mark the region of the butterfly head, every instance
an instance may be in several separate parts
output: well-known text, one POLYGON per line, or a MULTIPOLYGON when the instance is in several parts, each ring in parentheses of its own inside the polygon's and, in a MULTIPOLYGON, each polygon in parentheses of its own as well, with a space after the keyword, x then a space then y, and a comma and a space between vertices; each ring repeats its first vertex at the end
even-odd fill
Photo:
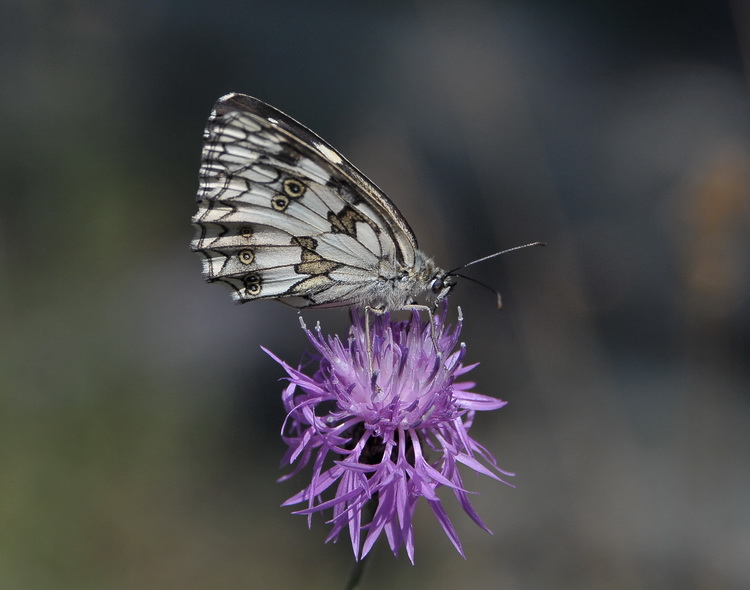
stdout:
POLYGON ((439 301, 448 296, 457 283, 457 277, 454 275, 446 273, 443 271, 439 271, 434 277, 431 283, 430 288, 435 297, 436 301, 439 301))

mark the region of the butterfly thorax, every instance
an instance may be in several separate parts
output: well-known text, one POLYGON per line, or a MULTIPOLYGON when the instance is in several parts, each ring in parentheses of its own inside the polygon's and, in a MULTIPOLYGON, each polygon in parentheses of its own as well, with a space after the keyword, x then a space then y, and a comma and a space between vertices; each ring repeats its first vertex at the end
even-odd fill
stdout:
POLYGON ((363 286, 357 294, 358 303, 387 311, 391 311, 403 309, 413 303, 419 297, 426 293, 430 299, 443 298, 451 288, 442 287, 445 274, 429 257, 419 250, 414 250, 414 265, 410 267, 405 266, 390 258, 384 258, 380 260, 378 270, 378 279, 370 285, 363 286), (440 285, 441 289, 435 289, 435 285, 440 285))

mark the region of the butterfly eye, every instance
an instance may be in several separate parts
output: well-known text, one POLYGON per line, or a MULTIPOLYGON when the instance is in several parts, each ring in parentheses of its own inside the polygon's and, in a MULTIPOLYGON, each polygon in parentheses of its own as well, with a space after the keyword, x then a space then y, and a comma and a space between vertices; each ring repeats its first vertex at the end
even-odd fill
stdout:
POLYGON ((283 191, 288 197, 295 198, 299 197, 303 194, 305 189, 305 185, 300 181, 294 178, 287 178, 283 183, 283 191))
POLYGON ((284 211, 288 207, 290 200, 286 195, 279 194, 279 195, 274 196, 271 202, 273 208, 278 211, 284 211))
POLYGON ((456 277, 451 275, 447 275, 443 276, 436 276, 433 281, 430 289, 440 298, 447 296, 456 284, 456 277))
POLYGON ((251 264, 254 260, 254 254, 252 250, 247 249, 239 252, 238 257, 241 263, 246 265, 251 264))

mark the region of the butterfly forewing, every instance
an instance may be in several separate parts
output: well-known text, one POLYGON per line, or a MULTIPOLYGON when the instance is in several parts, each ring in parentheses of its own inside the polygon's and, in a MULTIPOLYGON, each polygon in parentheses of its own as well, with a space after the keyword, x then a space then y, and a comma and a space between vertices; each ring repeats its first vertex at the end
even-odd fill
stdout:
POLYGON ((332 306, 371 302, 384 307, 400 307, 407 302, 400 300, 425 289, 427 275, 434 270, 430 262, 418 251, 414 234, 391 201, 332 147, 308 129, 267 104, 245 95, 229 94, 218 100, 205 128, 198 197, 199 209, 193 221, 198 231, 191 247, 204 256, 204 274, 209 281, 222 281, 233 288, 235 300, 244 301, 273 297, 296 306, 332 306))

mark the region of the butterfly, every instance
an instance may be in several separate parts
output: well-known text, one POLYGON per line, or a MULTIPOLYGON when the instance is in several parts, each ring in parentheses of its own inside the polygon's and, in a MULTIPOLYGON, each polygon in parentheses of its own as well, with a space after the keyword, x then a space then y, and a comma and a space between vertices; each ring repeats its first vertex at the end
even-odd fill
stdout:
POLYGON ((379 313, 412 308, 432 309, 415 303, 418 296, 426 294, 437 302, 445 298, 456 284, 456 276, 441 269, 418 248, 416 238, 407 221, 387 196, 326 141, 296 121, 263 101, 235 92, 218 99, 206 124, 199 177, 198 211, 193 220, 197 232, 190 246, 203 257, 203 274, 208 282, 220 282, 230 286, 234 300, 242 302, 271 298, 298 308, 311 307, 361 306, 379 313))

